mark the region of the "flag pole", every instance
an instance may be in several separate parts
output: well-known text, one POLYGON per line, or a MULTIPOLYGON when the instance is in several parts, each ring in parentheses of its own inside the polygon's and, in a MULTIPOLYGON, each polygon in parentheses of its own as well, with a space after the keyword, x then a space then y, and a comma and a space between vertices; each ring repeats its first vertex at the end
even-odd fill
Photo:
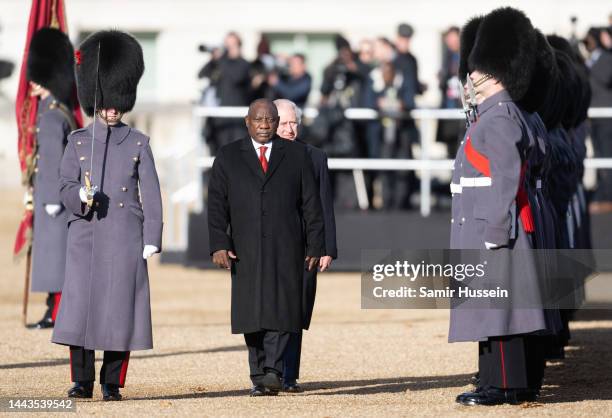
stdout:
POLYGON ((32 247, 30 245, 27 251, 26 264, 25 280, 23 300, 22 317, 22 321, 23 325, 27 327, 27 315, 29 298, 29 294, 31 270, 32 247))

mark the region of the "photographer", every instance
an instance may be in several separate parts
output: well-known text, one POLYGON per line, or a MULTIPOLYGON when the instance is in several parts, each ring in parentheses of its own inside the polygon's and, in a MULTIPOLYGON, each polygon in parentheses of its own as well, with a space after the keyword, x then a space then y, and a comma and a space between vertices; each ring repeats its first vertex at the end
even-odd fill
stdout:
MULTIPOLYGON (((225 37, 223 50, 213 50, 211 60, 199 71, 198 78, 210 78, 210 85, 216 89, 216 95, 220 106, 248 106, 250 90, 250 64, 242 57, 241 46, 241 40, 237 33, 231 31, 225 37)), ((213 155, 222 146, 244 135, 244 124, 241 118, 219 118, 210 120, 207 125, 206 137, 213 155)), ((200 47, 200 50, 206 50, 206 47, 200 47)))
MULTIPOLYGON (((363 64, 357 60, 347 40, 338 34, 335 40, 338 56, 324 69, 323 80, 321 87, 321 104, 318 115, 311 127, 310 131, 311 137, 321 145, 330 157, 351 158, 365 155, 365 143, 366 121, 351 120, 345 119, 344 112, 347 108, 363 107, 364 97, 363 93, 366 82, 364 76, 367 72, 362 69, 363 64)), ((343 209, 351 209, 356 207, 356 197, 353 186, 352 177, 342 172, 332 172, 333 189, 344 195, 339 195, 335 198, 343 209)))
POLYGON ((289 100, 295 103, 298 107, 303 108, 307 101, 310 91, 312 83, 312 79, 306 68, 305 57, 303 54, 293 54, 288 61, 288 74, 285 76, 280 75, 275 71, 268 76, 268 83, 272 88, 276 98, 281 98, 289 100))
POLYGON ((250 74, 251 82, 250 101, 251 101, 261 98, 265 98, 273 100, 275 96, 274 92, 268 80, 269 75, 274 72, 279 64, 277 59, 270 51, 270 43, 266 36, 262 35, 257 47, 257 58, 251 63, 250 74))

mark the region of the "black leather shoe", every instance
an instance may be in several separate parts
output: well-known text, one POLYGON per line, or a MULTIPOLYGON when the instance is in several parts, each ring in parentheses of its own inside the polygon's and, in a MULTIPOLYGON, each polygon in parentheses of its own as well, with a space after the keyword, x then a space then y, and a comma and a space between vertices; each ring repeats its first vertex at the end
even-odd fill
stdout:
POLYGON ((262 385, 258 385, 252 387, 249 394, 250 397, 254 397, 265 396, 265 387, 261 386, 262 385))
POLYGON ((487 389, 476 392, 470 392, 459 395, 456 400, 459 404, 472 406, 475 405, 485 405, 489 406, 507 404, 515 405, 525 402, 536 401, 537 395, 535 391, 520 389, 508 389, 506 390, 494 388, 487 389))
POLYGON ((293 393, 302 393, 303 389, 297 384, 298 383, 294 381, 292 382, 284 382, 283 385, 283 390, 284 392, 293 393))
POLYGON ((274 396, 278 395, 278 391, 268 389, 261 385, 256 385, 251 388, 249 395, 251 397, 270 396, 274 396))
POLYGON ((265 388, 270 390, 277 391, 281 390, 282 387, 279 375, 273 372, 267 372, 263 378, 261 379, 261 383, 265 388))
POLYGON ((471 395, 478 393, 482 393, 485 389, 485 388, 478 386, 471 392, 466 392, 461 394, 456 397, 456 402, 461 403, 464 397, 473 396, 471 395))
POLYGON ((103 384, 101 385, 103 396, 103 400, 106 401, 119 401, 123 398, 122 397, 119 390, 119 385, 113 384, 103 384))
POLYGON ((73 386, 67 393, 68 397, 75 398, 93 398, 93 382, 75 382, 73 386))
POLYGON ((53 328, 54 326, 54 321, 49 317, 44 317, 38 322, 37 323, 28 325, 27 328, 32 329, 44 329, 53 328))

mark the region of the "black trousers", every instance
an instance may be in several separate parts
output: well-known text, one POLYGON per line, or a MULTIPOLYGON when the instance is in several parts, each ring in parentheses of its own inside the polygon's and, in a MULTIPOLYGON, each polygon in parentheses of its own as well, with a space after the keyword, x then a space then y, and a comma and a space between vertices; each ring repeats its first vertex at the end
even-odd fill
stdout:
MULTIPOLYGON (((103 363, 100 372, 100 384, 114 384, 124 388, 129 360, 130 352, 104 351, 103 363)), ((70 346, 71 381, 76 382, 91 382, 95 381, 95 351, 85 349, 82 347, 70 346)))
POLYGON ((491 337, 487 341, 479 342, 479 370, 480 386, 485 387, 491 387, 501 389, 516 389, 537 390, 541 388, 545 365, 544 354, 545 345, 540 337, 523 335, 491 337))
POLYGON ((301 356, 302 338, 303 332, 297 333, 290 333, 287 346, 283 358, 283 378, 284 382, 292 383, 299 379, 300 362, 301 356))
POLYGON ((271 330, 262 330, 257 332, 244 334, 245 341, 248 349, 249 357, 250 376, 254 385, 259 385, 263 376, 268 372, 272 372, 281 375, 283 366, 283 357, 289 338, 289 333, 271 330))
POLYGON ((50 319, 55 321, 59 309, 59 305, 61 297, 61 292, 53 292, 48 294, 46 301, 47 310, 45 312, 43 319, 50 319))

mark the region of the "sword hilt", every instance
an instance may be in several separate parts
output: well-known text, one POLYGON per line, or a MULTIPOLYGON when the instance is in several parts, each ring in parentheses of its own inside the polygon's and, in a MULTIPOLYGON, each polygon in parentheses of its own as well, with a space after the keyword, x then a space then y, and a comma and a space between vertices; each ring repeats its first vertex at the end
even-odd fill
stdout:
POLYGON ((87 197, 87 206, 92 208, 93 204, 94 196, 97 190, 97 186, 92 186, 90 178, 87 174, 85 177, 85 186, 87 197))

